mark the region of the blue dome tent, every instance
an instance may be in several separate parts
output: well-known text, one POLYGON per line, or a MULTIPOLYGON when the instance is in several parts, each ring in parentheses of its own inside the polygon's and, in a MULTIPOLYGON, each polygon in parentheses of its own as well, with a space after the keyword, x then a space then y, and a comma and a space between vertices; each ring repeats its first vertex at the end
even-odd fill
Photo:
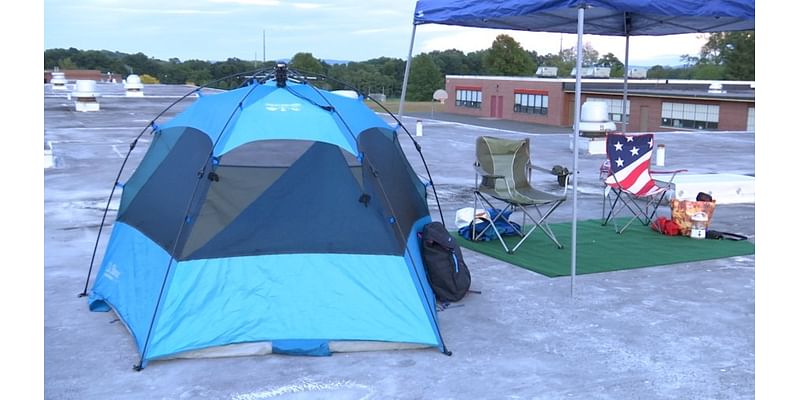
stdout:
POLYGON ((88 298, 91 311, 114 311, 132 334, 140 355, 139 370, 152 360, 181 357, 275 353, 324 356, 339 351, 435 347, 447 354, 438 325, 433 295, 421 259, 417 233, 431 220, 425 188, 404 155, 395 130, 368 108, 363 101, 320 89, 302 80, 287 79, 285 66, 279 64, 275 75, 223 93, 201 96, 187 109, 160 126, 153 125, 153 140, 136 170, 124 184, 115 223, 88 298))

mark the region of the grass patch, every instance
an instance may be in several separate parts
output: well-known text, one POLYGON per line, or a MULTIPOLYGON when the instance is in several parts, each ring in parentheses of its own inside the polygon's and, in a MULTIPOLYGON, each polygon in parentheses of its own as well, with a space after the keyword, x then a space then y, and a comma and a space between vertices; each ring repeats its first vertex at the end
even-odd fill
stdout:
MULTIPOLYGON (((430 113, 433 109, 433 112, 444 112, 445 108, 445 105, 438 102, 427 102, 423 101, 413 102, 406 101, 404 105, 404 114, 409 113, 430 113)), ((387 99, 387 101, 382 103, 383 106, 390 111, 395 114, 399 113, 399 106, 400 102, 399 99, 387 99)), ((368 100, 366 103, 374 112, 386 112, 382 108, 373 102, 368 100)))

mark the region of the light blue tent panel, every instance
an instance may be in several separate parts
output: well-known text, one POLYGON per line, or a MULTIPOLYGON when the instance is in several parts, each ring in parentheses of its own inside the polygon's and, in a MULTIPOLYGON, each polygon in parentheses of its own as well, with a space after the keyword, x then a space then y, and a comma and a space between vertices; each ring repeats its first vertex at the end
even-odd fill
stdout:
POLYGON ((90 310, 95 311, 107 311, 112 307, 133 335, 140 353, 143 349, 158 297, 170 260, 170 255, 154 242, 135 229, 118 221, 114 226, 102 263, 89 298, 90 310))
POLYGON ((233 343, 294 339, 343 340, 361 340, 415 343, 437 346, 440 342, 431 319, 431 307, 419 294, 420 289, 404 257, 383 255, 321 254, 282 254, 245 257, 184 261, 175 265, 154 331, 146 359, 153 359, 185 351, 233 343))
POLYGON ((330 143, 338 146, 354 155, 358 156, 356 137, 365 130, 376 127, 391 130, 390 126, 369 109, 361 100, 321 91, 309 85, 288 82, 285 89, 277 88, 274 81, 259 85, 244 87, 224 93, 201 97, 183 112, 159 128, 164 129, 179 126, 191 127, 206 133, 215 144, 214 155, 219 156, 246 143, 260 140, 283 139, 310 140, 330 143))
MULTIPOLYGON (((435 303, 419 253, 419 245, 415 233, 431 220, 428 216, 418 221, 408 241, 409 251, 403 256, 336 254, 285 254, 172 262, 171 272, 164 286, 164 296, 154 324, 145 359, 151 360, 187 351, 235 343, 298 339, 309 340, 359 340, 413 343, 442 347, 442 341, 436 328, 435 303)), ((156 302, 170 259, 166 252, 138 231, 122 223, 116 223, 89 302, 94 311, 107 310, 110 303, 133 334, 140 352, 143 350, 156 302)))

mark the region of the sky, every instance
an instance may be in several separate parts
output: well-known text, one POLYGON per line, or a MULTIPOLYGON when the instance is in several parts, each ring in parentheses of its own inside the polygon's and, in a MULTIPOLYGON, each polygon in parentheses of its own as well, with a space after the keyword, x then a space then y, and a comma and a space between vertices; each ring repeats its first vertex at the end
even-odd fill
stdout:
MULTIPOLYGON (((138 53, 164 60, 175 57, 183 61, 191 59, 221 61, 233 57, 245 60, 267 60, 288 59, 300 52, 310 52, 316 59, 362 61, 382 57, 406 59, 411 41, 413 12, 416 2, 412 0, 313 0, 297 1, 275 0, 44 0, 44 48, 75 48, 83 50, 108 50, 126 53, 138 53)), ((533 50, 543 55, 574 47, 578 44, 576 35, 511 31, 431 25, 420 25, 416 32, 412 55, 439 50, 459 49, 465 53, 489 48, 497 35, 503 33, 511 35, 527 50, 533 50)), ((697 56, 706 39, 704 35, 689 34, 661 37, 631 37, 629 48, 630 65, 639 66, 665 65, 674 66, 681 64, 681 55, 697 56)), ((610 52, 624 62, 625 38, 584 35, 584 43, 598 51, 601 56, 610 52)))

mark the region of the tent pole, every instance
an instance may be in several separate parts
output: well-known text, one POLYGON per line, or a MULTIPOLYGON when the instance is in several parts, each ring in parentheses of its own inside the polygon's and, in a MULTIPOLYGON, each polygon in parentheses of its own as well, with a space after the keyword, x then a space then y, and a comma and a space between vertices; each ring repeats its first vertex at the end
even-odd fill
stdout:
POLYGON ((570 293, 571 297, 574 297, 575 280, 576 272, 576 265, 577 223, 578 197, 577 189, 578 185, 578 146, 579 128, 581 101, 581 82, 583 55, 583 46, 582 42, 584 19, 584 5, 578 8, 578 30, 577 47, 576 68, 575 101, 573 124, 573 172, 574 170, 572 187, 573 194, 572 233, 571 240, 571 270, 570 293))
POLYGON ((622 116, 622 132, 624 135, 627 131, 627 126, 629 122, 627 115, 628 72, 629 68, 629 40, 630 36, 626 34, 625 39, 626 39, 625 46, 625 64, 623 82, 623 93, 622 116))
POLYGON ((401 125, 404 114, 404 104, 406 93, 409 75, 413 48, 415 37, 416 28, 416 24, 413 24, 411 40, 409 47, 408 55, 407 60, 405 67, 404 77, 402 87, 398 113, 401 125))

